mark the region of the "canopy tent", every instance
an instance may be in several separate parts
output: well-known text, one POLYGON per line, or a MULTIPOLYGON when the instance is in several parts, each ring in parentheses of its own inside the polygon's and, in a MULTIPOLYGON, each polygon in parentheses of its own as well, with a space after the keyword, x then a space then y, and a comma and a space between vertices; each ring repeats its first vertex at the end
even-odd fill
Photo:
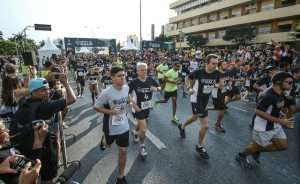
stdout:
POLYGON ((123 50, 140 50, 131 42, 133 41, 127 41, 124 47, 120 49, 123 50))
POLYGON ((78 52, 75 48, 76 52, 77 53, 93 53, 86 47, 80 47, 80 49, 78 52))
MULTIPOLYGON (((48 39, 43 47, 38 50, 39 57, 40 61, 42 61, 42 59, 45 55, 45 57, 49 57, 49 59, 52 55, 53 54, 59 55, 61 54, 61 50, 54 45, 50 40, 49 37, 48 39)), ((43 62, 39 62, 41 63, 43 62)))

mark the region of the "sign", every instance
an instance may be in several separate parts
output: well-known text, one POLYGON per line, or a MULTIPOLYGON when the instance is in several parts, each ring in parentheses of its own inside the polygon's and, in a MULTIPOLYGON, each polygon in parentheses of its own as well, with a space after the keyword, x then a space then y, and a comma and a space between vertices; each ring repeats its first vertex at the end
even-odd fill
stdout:
POLYGON ((145 49, 143 48, 149 49, 147 48, 160 49, 166 49, 170 50, 175 49, 175 43, 173 42, 168 42, 152 41, 142 41, 142 48, 145 49))
POLYGON ((64 39, 64 43, 66 48, 64 49, 68 50, 68 48, 75 50, 76 47, 108 47, 112 52, 116 52, 116 39, 105 39, 87 38, 75 38, 65 37, 64 39))
POLYGON ((41 24, 34 24, 35 31, 36 30, 47 31, 51 31, 51 25, 41 24))

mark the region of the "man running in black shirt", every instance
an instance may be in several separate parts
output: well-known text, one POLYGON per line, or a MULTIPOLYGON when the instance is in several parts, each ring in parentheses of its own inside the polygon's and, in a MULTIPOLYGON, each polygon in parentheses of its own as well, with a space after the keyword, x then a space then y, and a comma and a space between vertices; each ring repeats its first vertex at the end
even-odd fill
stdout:
POLYGON ((159 84, 153 79, 151 77, 147 77, 147 64, 145 63, 137 63, 137 73, 138 77, 132 81, 129 85, 129 92, 132 96, 134 100, 141 110, 140 112, 134 112, 133 114, 137 121, 136 131, 134 131, 134 138, 137 142, 139 137, 140 146, 141 150, 140 151, 140 155, 143 157, 147 156, 146 148, 144 143, 146 135, 145 136, 147 129, 146 120, 149 116, 150 110, 153 106, 152 97, 153 90, 154 91, 160 90, 159 84))
POLYGON ((288 143, 287 138, 284 131, 282 127, 286 127, 289 128, 293 127, 294 119, 288 119, 282 116, 282 110, 284 106, 284 91, 291 90, 293 83, 293 77, 291 74, 284 72, 280 72, 275 75, 272 79, 272 87, 267 90, 263 95, 259 101, 256 108, 256 115, 254 119, 254 124, 252 134, 252 142, 241 152, 236 156, 236 160, 243 166, 247 168, 253 168, 247 157, 249 155, 253 156, 254 160, 259 164, 259 157, 261 152, 271 152, 285 150, 288 148, 288 143))
MULTIPOLYGON (((201 124, 201 128, 199 130, 199 134, 198 143, 196 147, 196 151, 199 153, 202 158, 207 159, 209 158, 208 154, 204 147, 203 146, 206 133, 209 127, 208 120, 208 116, 207 105, 212 91, 215 86, 215 85, 220 78, 220 72, 216 70, 218 62, 218 56, 211 54, 207 56, 206 61, 206 65, 204 69, 198 70, 192 73, 189 77, 192 80, 197 80, 199 84, 198 85, 198 90, 193 92, 198 94, 197 95, 196 104, 194 108, 193 106, 193 111, 198 114, 198 116, 200 119, 201 124)), ((193 122, 194 120, 193 116, 192 116, 183 124, 178 125, 179 131, 180 129, 180 134, 183 135, 185 130, 185 127, 193 122)))

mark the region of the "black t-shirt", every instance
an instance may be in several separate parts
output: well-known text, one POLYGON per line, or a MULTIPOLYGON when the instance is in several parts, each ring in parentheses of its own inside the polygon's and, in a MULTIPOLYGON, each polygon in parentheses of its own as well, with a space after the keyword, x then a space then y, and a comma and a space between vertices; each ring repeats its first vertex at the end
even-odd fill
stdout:
POLYGON ((86 68, 82 66, 78 66, 76 69, 76 74, 77 78, 84 78, 85 73, 87 72, 86 68))
POLYGON ((209 98, 210 95, 213 89, 220 78, 222 78, 221 74, 219 71, 215 71, 211 73, 207 73, 204 68, 200 70, 197 70, 194 72, 190 74, 189 78, 192 80, 198 80, 199 84, 197 95, 197 101, 204 97, 205 98, 209 98))
POLYGON ((106 88, 110 85, 112 85, 112 82, 111 77, 110 77, 106 75, 104 75, 101 80, 101 84, 102 82, 104 86, 104 88, 106 88))
POLYGON ((271 86, 271 77, 269 75, 265 75, 263 76, 258 80, 256 84, 259 86, 261 86, 265 85, 265 87, 267 87, 271 86))
MULTIPOLYGON (((260 110, 269 114, 274 117, 279 118, 281 109, 284 107, 284 96, 282 95, 277 94, 273 89, 274 88, 271 88, 266 91, 258 102, 256 109, 260 110)), ((256 118, 254 122, 257 125, 254 125, 255 127, 264 128, 265 132, 266 131, 274 129, 274 123, 269 121, 264 120, 260 118, 258 119, 256 118), (265 125, 267 126, 263 127, 265 123, 267 124, 265 125)))
POLYGON ((129 85, 129 93, 133 94, 133 96, 136 100, 138 106, 143 109, 147 109, 147 105, 150 105, 147 102, 152 100, 152 94, 151 87, 157 87, 159 86, 155 80, 150 77, 147 77, 146 81, 142 81, 138 79, 134 79, 129 85))

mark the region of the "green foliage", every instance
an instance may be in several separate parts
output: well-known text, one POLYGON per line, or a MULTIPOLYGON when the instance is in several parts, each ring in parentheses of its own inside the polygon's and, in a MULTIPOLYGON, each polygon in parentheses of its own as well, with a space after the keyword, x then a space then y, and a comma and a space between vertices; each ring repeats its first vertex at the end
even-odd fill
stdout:
POLYGON ((21 49, 22 47, 22 52, 24 48, 27 51, 37 50, 38 46, 37 45, 33 39, 26 38, 26 41, 24 35, 20 33, 19 33, 8 39, 9 40, 13 42, 15 42, 16 41, 18 45, 19 45, 21 49))
POLYGON ((251 25, 245 25, 241 26, 233 27, 226 29, 225 34, 223 37, 223 40, 228 41, 232 41, 232 42, 244 45, 246 44, 254 38, 256 37, 256 27, 251 25))
POLYGON ((4 56, 11 55, 16 55, 16 46, 15 42, 7 40, 0 40, 0 55, 6 55, 4 56))
POLYGON ((3 40, 3 33, 0 29, 0 40, 3 40))
POLYGON ((208 42, 208 39, 203 37, 202 35, 198 35, 192 36, 194 35, 189 35, 187 38, 187 43, 190 47, 195 48, 200 47, 204 45, 208 42))

